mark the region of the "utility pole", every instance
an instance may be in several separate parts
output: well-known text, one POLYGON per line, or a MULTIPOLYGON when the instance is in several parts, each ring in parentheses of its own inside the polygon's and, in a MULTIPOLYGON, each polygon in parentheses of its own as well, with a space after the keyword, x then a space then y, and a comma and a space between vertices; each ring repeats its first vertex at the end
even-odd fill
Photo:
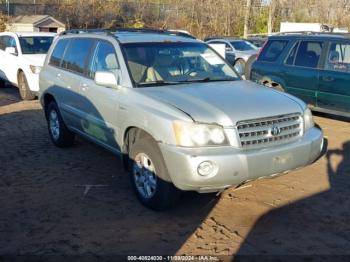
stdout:
POLYGON ((250 16, 251 6, 252 1, 250 0, 246 0, 246 6, 244 22, 244 33, 243 37, 246 38, 248 37, 249 25, 249 20, 250 16))
POLYGON ((7 6, 7 10, 8 20, 10 16, 10 4, 9 0, 6 0, 7 6))

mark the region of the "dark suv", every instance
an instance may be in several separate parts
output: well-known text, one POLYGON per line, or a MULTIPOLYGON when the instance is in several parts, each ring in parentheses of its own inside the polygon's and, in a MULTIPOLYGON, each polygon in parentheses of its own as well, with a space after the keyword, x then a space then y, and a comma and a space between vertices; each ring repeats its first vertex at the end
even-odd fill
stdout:
POLYGON ((306 102, 314 110, 350 117, 350 36, 345 34, 297 33, 278 35, 270 37, 261 52, 252 66, 250 77, 252 80, 276 89, 287 92, 300 98, 306 102))

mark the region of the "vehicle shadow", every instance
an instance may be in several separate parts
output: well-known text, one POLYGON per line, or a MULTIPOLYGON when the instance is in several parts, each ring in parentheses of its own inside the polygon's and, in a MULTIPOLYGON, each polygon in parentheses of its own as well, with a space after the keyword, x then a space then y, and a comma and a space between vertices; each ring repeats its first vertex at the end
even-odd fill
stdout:
POLYGON ((6 84, 4 87, 0 87, 0 107, 8 105, 22 101, 19 95, 18 89, 10 85, 6 84))
POLYGON ((349 192, 350 186, 350 140, 342 145, 342 150, 328 150, 325 156, 328 174, 329 187, 326 191, 273 210, 264 215, 259 219, 250 232, 233 260, 238 261, 249 258, 253 261, 263 261, 277 259, 292 261, 301 261, 307 256, 310 261, 344 261, 343 255, 349 255, 350 251, 350 224, 348 223, 350 215, 350 196, 349 192))
MULTIPOLYGON (((79 137, 72 148, 62 149, 57 148, 50 142, 44 114, 42 110, 29 110, 0 115, 0 164, 0 204, 1 208, 0 225, 0 254, 32 256, 36 257, 57 256, 59 262, 62 255, 91 256, 95 258, 118 255, 142 255, 175 254, 206 218, 218 200, 214 194, 202 195, 194 193, 183 194, 179 204, 172 209, 162 212, 155 212, 142 206, 133 193, 128 175, 124 170, 120 160, 113 154, 79 137)), ((98 116, 98 110, 91 105, 92 114, 98 116)))

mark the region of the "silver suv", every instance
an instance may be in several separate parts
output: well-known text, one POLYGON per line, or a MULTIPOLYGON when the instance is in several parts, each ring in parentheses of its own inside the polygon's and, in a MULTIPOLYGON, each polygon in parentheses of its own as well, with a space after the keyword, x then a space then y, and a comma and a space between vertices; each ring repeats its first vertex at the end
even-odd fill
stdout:
POLYGON ((181 190, 192 190, 200 192, 216 192, 261 177, 267 177, 308 165, 317 159, 323 146, 323 133, 314 124, 311 112, 302 101, 290 95, 247 81, 242 81, 233 68, 205 43, 176 32, 144 30, 122 30, 114 32, 96 31, 87 32, 79 31, 67 32, 57 38, 50 49, 40 76, 40 100, 45 111, 51 140, 58 147, 72 147, 76 133, 102 146, 120 156, 129 173, 136 194, 143 204, 154 209, 163 209, 175 202, 181 190))

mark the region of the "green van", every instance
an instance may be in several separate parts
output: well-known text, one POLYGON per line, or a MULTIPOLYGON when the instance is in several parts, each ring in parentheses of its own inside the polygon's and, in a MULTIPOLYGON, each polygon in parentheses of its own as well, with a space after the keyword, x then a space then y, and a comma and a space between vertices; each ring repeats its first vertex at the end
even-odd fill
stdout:
POLYGON ((253 63, 250 75, 250 79, 262 84, 291 94, 301 99, 305 102, 314 110, 343 116, 350 117, 350 35, 330 33, 298 32, 300 33, 287 33, 271 36, 266 43, 257 57, 257 60, 253 63))

